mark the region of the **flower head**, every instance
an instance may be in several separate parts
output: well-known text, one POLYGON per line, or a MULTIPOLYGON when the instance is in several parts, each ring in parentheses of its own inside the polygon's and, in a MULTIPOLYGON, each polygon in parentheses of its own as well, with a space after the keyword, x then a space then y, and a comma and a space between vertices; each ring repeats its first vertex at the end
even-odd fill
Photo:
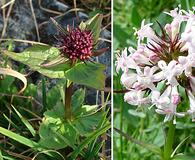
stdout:
POLYGON ((174 123, 176 121, 175 117, 180 117, 189 114, 195 119, 195 109, 194 105, 195 89, 195 18, 194 10, 187 12, 178 8, 177 8, 165 14, 167 14, 174 18, 170 24, 166 24, 165 27, 158 23, 161 30, 161 34, 155 32, 152 28, 152 23, 145 24, 145 20, 143 20, 140 29, 135 31, 138 38, 138 45, 137 49, 132 50, 132 48, 126 49, 122 52, 126 55, 118 56, 117 71, 121 68, 123 72, 121 79, 121 82, 125 88, 129 90, 129 92, 125 94, 124 98, 126 102, 132 105, 143 105, 147 103, 152 103, 152 106, 156 107, 155 111, 159 114, 165 115, 164 122, 174 119, 174 123), (181 101, 180 94, 178 88, 183 86, 188 94, 188 98, 190 102, 190 109, 183 113, 178 113, 177 110, 181 101), (180 27, 182 23, 187 24, 182 34, 180 27), (132 51, 128 54, 127 50, 132 51), (126 67, 128 66, 132 66, 132 63, 134 67, 126 67), (158 88, 163 85, 164 83, 164 87, 158 88), (145 37, 147 41, 144 40, 145 37))
POLYGON ((75 27, 67 26, 66 29, 65 29, 52 18, 51 19, 53 23, 56 27, 59 33, 56 37, 59 43, 58 43, 57 47, 60 49, 62 58, 65 57, 69 59, 73 62, 76 62, 76 60, 82 60, 80 61, 91 60, 92 55, 93 57, 98 56, 105 52, 109 49, 108 47, 99 49, 95 48, 95 46, 98 42, 98 40, 101 28, 100 28, 102 20, 102 15, 98 14, 91 19, 92 20, 85 22, 87 23, 83 22, 77 27, 75 27), (97 30, 95 33, 92 27, 98 22, 99 26, 95 26, 97 30), (93 25, 88 24, 89 22, 92 23, 93 21, 93 25))
POLYGON ((82 60, 86 60, 89 59, 92 54, 93 45, 93 41, 91 32, 89 31, 83 31, 77 27, 78 28, 74 28, 68 27, 67 32, 63 37, 62 35, 62 43, 60 47, 62 48, 62 54, 67 56, 72 60, 78 59, 82 60))

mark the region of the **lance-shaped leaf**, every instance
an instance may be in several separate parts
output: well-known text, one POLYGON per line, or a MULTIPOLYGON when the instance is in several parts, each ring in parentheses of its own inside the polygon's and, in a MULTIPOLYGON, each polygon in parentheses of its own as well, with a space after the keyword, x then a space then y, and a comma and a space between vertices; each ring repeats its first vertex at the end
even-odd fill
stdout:
POLYGON ((34 149, 35 150, 41 150, 39 151, 43 150, 42 146, 41 146, 37 143, 33 141, 28 138, 22 136, 11 131, 4 128, 0 127, 0 134, 1 134, 10 138, 22 144, 34 149))
POLYGON ((42 74, 48 77, 53 78, 65 78, 65 70, 66 70, 70 68, 70 64, 69 61, 62 61, 61 57, 60 56, 60 52, 57 48, 49 46, 33 45, 35 46, 33 46, 26 50, 21 53, 17 53, 6 51, 3 53, 5 54, 11 58, 22 63, 27 65, 33 70, 37 71, 42 74))
POLYGON ((94 43, 95 45, 97 42, 101 31, 101 27, 103 16, 102 14, 96 14, 95 16, 85 22, 81 22, 79 26, 80 29, 83 30, 90 30, 92 32, 94 43))

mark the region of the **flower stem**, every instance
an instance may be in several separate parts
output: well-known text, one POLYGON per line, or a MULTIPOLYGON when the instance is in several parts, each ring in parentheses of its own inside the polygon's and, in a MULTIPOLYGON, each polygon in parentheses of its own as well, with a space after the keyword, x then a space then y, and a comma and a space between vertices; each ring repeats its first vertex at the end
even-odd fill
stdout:
POLYGON ((164 160, 169 160, 171 159, 171 155, 173 148, 172 149, 174 141, 175 128, 175 124, 174 126, 173 121, 170 121, 169 123, 169 127, 166 140, 164 150, 164 160))
POLYGON ((73 90, 73 82, 69 82, 69 80, 66 85, 65 92, 65 119, 68 120, 72 118, 72 110, 71 101, 73 90))

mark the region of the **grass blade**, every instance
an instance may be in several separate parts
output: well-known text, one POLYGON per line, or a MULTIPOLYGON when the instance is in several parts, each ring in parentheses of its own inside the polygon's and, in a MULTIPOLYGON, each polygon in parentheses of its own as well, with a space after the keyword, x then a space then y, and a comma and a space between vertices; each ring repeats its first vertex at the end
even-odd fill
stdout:
POLYGON ((21 120, 28 129, 33 136, 37 135, 36 134, 36 132, 30 123, 19 113, 13 105, 11 105, 12 107, 15 111, 21 120))
POLYGON ((104 133, 110 128, 110 124, 107 125, 102 128, 100 128, 96 131, 90 136, 83 141, 78 147, 79 148, 76 148, 73 152, 71 156, 71 159, 76 159, 76 158, 79 154, 84 148, 84 147, 92 141, 97 137, 104 133))
POLYGON ((19 135, 13 132, 2 127, 0 127, 0 134, 2 134, 22 144, 31 148, 33 148, 37 150, 41 150, 42 148, 39 144, 29 139, 19 135))
POLYGON ((0 151, 0 160, 3 160, 3 156, 1 150, 0 151))

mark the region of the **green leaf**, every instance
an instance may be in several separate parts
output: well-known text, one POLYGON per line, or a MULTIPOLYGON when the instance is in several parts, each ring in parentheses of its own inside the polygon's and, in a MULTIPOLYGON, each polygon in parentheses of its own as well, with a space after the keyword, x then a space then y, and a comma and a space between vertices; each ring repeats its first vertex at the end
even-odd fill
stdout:
POLYGON ((79 89, 73 94, 72 98, 71 107, 72 105, 74 116, 76 113, 77 111, 78 113, 79 107, 81 107, 84 101, 85 97, 85 90, 83 89, 79 89))
POLYGON ((141 18, 138 12, 137 7, 133 6, 131 10, 132 11, 130 15, 131 15, 131 20, 134 26, 138 27, 139 25, 140 27, 141 18))
POLYGON ((94 44, 96 44, 98 40, 101 30, 101 27, 103 16, 102 14, 96 14, 95 16, 85 22, 81 22, 80 26, 79 26, 81 30, 89 30, 91 31, 93 36, 93 40, 94 44))
POLYGON ((64 91, 64 86, 66 83, 66 79, 62 79, 58 81, 56 85, 51 88, 47 93, 46 101, 47 103, 47 109, 53 109, 56 105, 60 101, 65 97, 63 96, 62 98, 61 93, 60 91, 62 91, 60 90, 64 91), (60 96, 55 96, 58 95, 60 96))
POLYGON ((34 149, 37 150, 42 150, 42 147, 37 143, 33 141, 28 138, 26 138, 15 133, 11 131, 4 128, 0 127, 0 133, 20 143, 24 145, 34 149))
POLYGON ((104 89, 105 83, 105 76, 104 71, 106 67, 105 66, 105 65, 99 63, 85 62, 87 63, 80 62, 82 63, 77 63, 74 67, 66 71, 65 76, 70 80, 73 82, 84 85, 97 89, 100 89, 98 90, 104 89))
POLYGON ((107 124, 107 125, 103 127, 98 129, 99 130, 94 131, 94 133, 93 133, 82 142, 78 147, 79 148, 77 148, 73 151, 71 155, 71 159, 76 159, 79 154, 85 147, 87 145, 91 142, 97 137, 101 135, 107 131, 110 127, 110 124, 107 124))
POLYGON ((55 119, 53 119, 49 118, 49 119, 44 120, 40 127, 39 133, 41 138, 39 142, 39 144, 49 149, 61 149, 66 147, 69 146, 73 148, 75 148, 76 134, 76 132, 72 126, 67 123, 63 123, 62 121, 58 120, 54 123, 55 119))
POLYGON ((15 111, 20 119, 23 123, 28 129, 33 136, 37 135, 36 134, 36 132, 30 123, 19 113, 13 105, 11 105, 12 107, 15 111))
POLYGON ((44 116, 47 118, 51 118, 58 119, 56 118, 63 119, 65 115, 65 113, 64 106, 62 102, 60 101, 58 102, 57 103, 52 109, 48 110, 44 113, 44 116))
POLYGON ((34 45, 21 53, 16 53, 7 51, 3 53, 13 59, 31 67, 31 69, 37 71, 42 74, 51 78, 65 78, 65 70, 69 69, 70 67, 70 66, 69 62, 68 62, 61 64, 55 65, 54 67, 50 67, 48 68, 43 66, 44 63, 49 62, 56 59, 60 56, 60 52, 57 48, 49 46, 34 45))
POLYGON ((64 114, 65 116, 64 107, 62 103, 63 102, 58 102, 56 106, 51 110, 46 111, 44 114, 45 116, 42 123, 41 124, 39 130, 39 134, 41 138, 39 144, 48 148, 49 149, 61 149, 66 147, 69 146, 73 148, 75 148, 76 139, 77 135, 76 131, 69 122, 65 121, 64 120, 64 114))
POLYGON ((76 114, 80 116, 78 117, 82 116, 80 117, 84 116, 95 113, 95 111, 96 113, 98 109, 98 105, 84 105, 81 107, 77 109, 79 110, 75 111, 79 114, 76 114))
POLYGON ((126 47, 127 45, 127 44, 126 40, 129 39, 129 34, 123 29, 125 28, 123 28, 119 25, 115 23, 113 25, 113 32, 115 43, 116 41, 121 42, 119 43, 123 46, 121 47, 126 47))
POLYGON ((75 128, 80 135, 85 136, 86 136, 93 131, 94 128, 97 127, 97 126, 100 122, 102 117, 102 113, 100 112, 96 112, 98 113, 88 116, 79 117, 78 119, 75 119, 72 123, 75 128))

